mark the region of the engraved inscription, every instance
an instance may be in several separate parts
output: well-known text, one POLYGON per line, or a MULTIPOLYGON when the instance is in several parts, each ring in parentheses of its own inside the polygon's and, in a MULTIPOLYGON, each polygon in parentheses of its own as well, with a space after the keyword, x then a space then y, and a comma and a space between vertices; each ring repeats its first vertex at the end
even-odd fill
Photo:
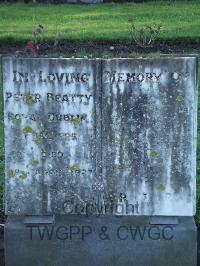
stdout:
POLYGON ((3 58, 5 142, 5 164, 6 214, 29 215, 60 214, 68 213, 75 214, 147 215, 186 216, 194 216, 195 208, 196 119, 197 102, 196 69, 196 59, 192 57, 184 58, 104 59, 9 58, 3 58))
POLYGON ((96 134, 96 127, 95 114, 97 107, 95 96, 96 84, 95 70, 92 61, 81 62, 72 60, 59 60, 56 64, 54 59, 22 59, 7 58, 5 62, 4 74, 6 75, 4 86, 5 116, 5 128, 6 141, 5 145, 6 151, 6 176, 8 190, 7 195, 11 199, 7 205, 7 213, 20 213, 29 214, 42 213, 44 209, 47 213, 63 212, 59 208, 65 200, 65 198, 73 193, 79 194, 79 200, 84 201, 85 195, 88 193, 92 195, 92 184, 95 179, 95 163, 96 141, 94 137, 96 134), (77 184, 77 188, 71 187, 77 184))

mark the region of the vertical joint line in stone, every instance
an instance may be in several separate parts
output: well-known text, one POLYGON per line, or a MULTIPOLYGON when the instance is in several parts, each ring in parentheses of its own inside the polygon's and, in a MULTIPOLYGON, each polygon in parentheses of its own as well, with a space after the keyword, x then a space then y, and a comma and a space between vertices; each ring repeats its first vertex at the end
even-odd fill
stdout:
POLYGON ((103 168, 103 140, 102 136, 103 134, 102 135, 103 126, 102 122, 103 112, 103 80, 102 82, 103 76, 103 62, 104 61, 100 60, 100 87, 99 89, 100 93, 99 97, 100 107, 100 146, 101 144, 100 149, 100 161, 101 159, 100 166, 100 172, 101 178, 102 180, 103 171, 102 166, 103 168))

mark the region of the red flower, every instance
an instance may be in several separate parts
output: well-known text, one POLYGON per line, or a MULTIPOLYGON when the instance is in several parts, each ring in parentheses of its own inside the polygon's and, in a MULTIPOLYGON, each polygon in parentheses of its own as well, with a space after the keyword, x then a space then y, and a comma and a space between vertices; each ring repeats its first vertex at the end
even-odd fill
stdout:
POLYGON ((25 48, 25 50, 28 54, 29 52, 32 56, 36 56, 37 54, 35 47, 33 43, 34 42, 29 41, 26 45, 25 48))

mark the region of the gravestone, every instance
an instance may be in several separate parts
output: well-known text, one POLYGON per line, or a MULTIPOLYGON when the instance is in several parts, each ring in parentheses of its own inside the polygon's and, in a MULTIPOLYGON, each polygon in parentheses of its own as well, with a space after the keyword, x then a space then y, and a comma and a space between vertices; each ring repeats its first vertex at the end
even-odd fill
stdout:
POLYGON ((107 185, 112 192, 123 195, 128 204, 134 205, 138 204, 138 215, 145 215, 192 216, 195 212, 196 136, 196 107, 197 95, 195 59, 187 59, 177 58, 172 60, 168 59, 118 60, 111 60, 103 61, 103 87, 102 91, 103 111, 103 126, 103 175, 106 179, 107 185))
POLYGON ((67 197, 73 197, 77 204, 89 196, 92 189, 91 185, 94 181, 96 165, 96 142, 97 128, 98 94, 96 77, 97 67, 96 61, 80 60, 53 60, 49 59, 33 60, 10 59, 5 62, 4 74, 5 84, 5 136, 9 136, 9 140, 5 140, 6 160, 5 172, 6 176, 6 214, 13 214, 37 215, 63 213, 63 204, 67 197))
POLYGON ((136 59, 63 59, 41 58, 9 58, 3 58, 4 102, 5 146, 5 200, 7 219, 5 234, 6 244, 6 265, 145 265, 153 266, 166 265, 196 265, 196 229, 193 218, 195 209, 197 83, 197 65, 195 57, 136 59))

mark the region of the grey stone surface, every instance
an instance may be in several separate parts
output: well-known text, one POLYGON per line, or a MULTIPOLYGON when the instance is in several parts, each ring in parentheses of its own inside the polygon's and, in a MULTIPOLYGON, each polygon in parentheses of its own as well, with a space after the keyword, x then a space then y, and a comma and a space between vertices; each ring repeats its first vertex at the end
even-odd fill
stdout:
POLYGON ((192 216, 195 212, 196 143, 197 86, 196 69, 196 58, 155 58, 153 59, 122 59, 104 60, 102 65, 103 73, 102 98, 103 105, 102 118, 103 135, 102 139, 103 153, 103 177, 106 177, 106 187, 108 191, 115 199, 120 193, 123 197, 124 204, 138 205, 138 210, 135 215, 178 215, 192 216))
POLYGON ((93 265, 98 266, 125 266, 123 265, 132 266, 170 266, 174 265, 179 266, 196 266, 196 229, 194 221, 192 217, 180 217, 178 225, 163 225, 157 226, 149 224, 149 217, 145 216, 137 217, 130 216, 116 217, 103 216, 99 218, 94 217, 68 216, 64 215, 56 217, 54 225, 50 225, 35 227, 29 227, 33 225, 24 225, 24 216, 9 216, 7 221, 5 233, 5 248, 6 266, 61 266, 65 265, 70 266, 89 266, 93 265), (103 229, 107 230, 105 235, 103 229), (49 237, 46 233, 49 232, 49 237))
POLYGON ((4 93, 5 107, 4 111, 5 131, 5 173, 6 177, 5 190, 6 214, 30 214, 63 213, 63 204, 68 200, 80 203, 92 194, 96 165, 96 137, 98 104, 97 75, 98 62, 93 60, 55 59, 27 59, 5 58, 3 72, 4 82, 4 93))
POLYGON ((33 215, 57 213, 92 213, 126 215, 151 215, 192 216, 195 212, 196 129, 197 95, 196 58, 192 57, 184 58, 120 59, 104 60, 70 59, 27 59, 5 58, 3 67, 4 81, 5 158, 6 194, 5 201, 7 214, 26 214, 33 215))

